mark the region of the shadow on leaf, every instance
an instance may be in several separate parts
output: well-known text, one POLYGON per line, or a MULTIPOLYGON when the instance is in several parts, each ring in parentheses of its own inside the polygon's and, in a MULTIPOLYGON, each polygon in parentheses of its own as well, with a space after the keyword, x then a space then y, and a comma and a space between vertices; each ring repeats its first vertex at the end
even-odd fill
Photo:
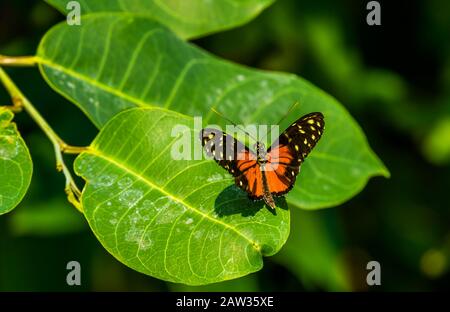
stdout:
MULTIPOLYGON (((254 201, 249 198, 246 193, 234 185, 230 185, 221 192, 216 199, 214 207, 216 214, 220 217, 227 216, 235 214, 240 214, 244 217, 250 216, 254 216, 259 210, 263 209, 267 209, 274 215, 278 214, 277 213, 276 209, 271 209, 265 204, 263 200, 254 201)), ((277 209, 280 208, 285 210, 289 209, 287 203, 284 197, 275 197, 277 209)))

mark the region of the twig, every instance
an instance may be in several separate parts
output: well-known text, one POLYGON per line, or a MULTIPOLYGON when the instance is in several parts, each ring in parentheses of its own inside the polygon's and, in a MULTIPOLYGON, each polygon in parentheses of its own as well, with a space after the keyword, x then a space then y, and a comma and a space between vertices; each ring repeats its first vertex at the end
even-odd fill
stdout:
POLYGON ((65 189, 69 201, 81 212, 83 211, 80 201, 81 192, 75 182, 70 171, 64 163, 63 153, 74 154, 78 154, 88 149, 85 147, 78 147, 69 145, 62 140, 54 131, 46 121, 24 95, 2 68, 0 66, 0 80, 3 84, 10 95, 13 102, 11 109, 16 108, 22 108, 27 112, 43 131, 52 143, 54 147, 56 159, 56 167, 58 171, 62 171, 66 180, 65 189))
POLYGON ((0 55, 0 65, 5 66, 27 66, 25 67, 37 65, 36 64, 36 57, 34 56, 28 56, 12 57, 8 56, 0 55))

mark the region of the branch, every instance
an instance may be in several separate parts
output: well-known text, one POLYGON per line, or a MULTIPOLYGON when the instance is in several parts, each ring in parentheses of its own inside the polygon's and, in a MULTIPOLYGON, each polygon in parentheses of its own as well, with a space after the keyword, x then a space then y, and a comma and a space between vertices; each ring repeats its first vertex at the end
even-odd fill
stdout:
POLYGON ((8 56, 0 55, 0 65, 5 66, 24 66, 28 67, 33 66, 37 63, 36 59, 38 59, 34 56, 28 56, 12 57, 8 56))
MULTIPOLYGON (((1 81, 12 98, 13 104, 10 108, 22 108, 27 112, 43 131, 52 143, 54 147, 56 159, 56 167, 58 171, 63 172, 66 180, 65 190, 69 201, 82 213, 82 208, 79 198, 80 200, 81 193, 74 180, 70 171, 65 164, 63 158, 63 153, 74 154, 78 154, 88 149, 85 147, 79 147, 71 146, 66 143, 59 137, 31 103, 24 95, 2 68, 0 66, 0 81, 1 81)), ((1 55, 0 57, 0 64, 1 62, 1 55)))

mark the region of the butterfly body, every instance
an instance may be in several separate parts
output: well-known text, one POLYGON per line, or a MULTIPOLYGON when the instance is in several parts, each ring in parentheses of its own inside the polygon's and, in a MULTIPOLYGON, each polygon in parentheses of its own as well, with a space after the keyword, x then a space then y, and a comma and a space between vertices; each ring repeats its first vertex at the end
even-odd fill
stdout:
POLYGON ((200 133, 200 138, 207 155, 214 158, 216 162, 230 173, 235 179, 235 184, 247 193, 250 198, 254 200, 263 199, 268 206, 273 209, 276 207, 274 196, 280 196, 289 192, 295 184, 296 177, 300 170, 300 166, 322 135, 324 127, 323 115, 319 113, 310 113, 300 118, 288 127, 267 150, 263 143, 257 142, 254 146, 254 152, 230 135, 219 130, 210 128, 202 129, 200 133))

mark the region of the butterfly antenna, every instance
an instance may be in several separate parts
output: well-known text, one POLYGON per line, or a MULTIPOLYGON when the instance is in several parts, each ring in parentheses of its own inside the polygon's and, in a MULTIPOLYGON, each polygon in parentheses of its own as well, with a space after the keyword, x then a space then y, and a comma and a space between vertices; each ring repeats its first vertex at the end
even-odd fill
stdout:
POLYGON ((231 120, 226 117, 215 109, 216 108, 211 108, 211 110, 219 116, 232 124, 237 128, 243 132, 254 140, 257 141, 252 135, 240 127, 235 123, 231 120))
POLYGON ((297 101, 293 103, 288 110, 281 118, 277 123, 278 126, 292 111, 299 103, 299 101, 297 101))
MULTIPOLYGON (((290 107, 288 110, 281 118, 277 123, 276 125, 278 126, 292 111, 299 103, 299 101, 295 101, 290 107)), ((268 132, 264 137, 264 138, 270 134, 272 130, 272 128, 271 126, 268 132)))

